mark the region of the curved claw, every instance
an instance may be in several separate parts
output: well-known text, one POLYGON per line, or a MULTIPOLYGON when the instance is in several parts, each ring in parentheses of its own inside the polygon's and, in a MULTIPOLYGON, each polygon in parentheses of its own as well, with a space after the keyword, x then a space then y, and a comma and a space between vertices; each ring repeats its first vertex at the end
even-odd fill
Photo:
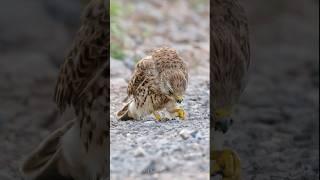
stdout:
POLYGON ((234 151, 227 149, 226 150, 218 151, 213 151, 212 158, 215 162, 213 167, 212 168, 212 175, 214 176, 218 174, 222 175, 223 179, 224 180, 240 180, 241 169, 241 165, 240 160, 238 156, 234 151))
POLYGON ((157 112, 153 112, 154 117, 155 117, 157 122, 163 121, 167 121, 170 120, 169 118, 165 117, 161 117, 161 115, 157 112))
POLYGON ((153 114, 158 122, 159 121, 161 120, 161 117, 159 113, 157 112, 153 112, 153 114))
POLYGON ((178 108, 176 109, 175 110, 175 111, 177 115, 177 117, 178 117, 183 120, 185 119, 185 111, 183 109, 179 108, 178 108))

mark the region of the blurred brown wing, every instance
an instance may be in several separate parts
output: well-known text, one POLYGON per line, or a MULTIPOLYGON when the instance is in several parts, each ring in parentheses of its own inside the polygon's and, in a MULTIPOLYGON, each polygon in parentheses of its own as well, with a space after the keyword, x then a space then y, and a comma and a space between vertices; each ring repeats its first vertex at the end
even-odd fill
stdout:
POLYGON ((247 18, 246 18, 244 10, 236 0, 213 0, 211 3, 213 8, 210 12, 211 24, 211 34, 210 32, 211 44, 210 50, 212 60, 210 69, 212 80, 215 84, 213 94, 215 94, 215 98, 224 98, 225 100, 233 103, 237 100, 244 88, 246 83, 246 77, 250 64, 250 58, 249 35, 247 18))
MULTIPOLYGON (((213 0, 211 3, 213 8, 210 12, 210 17, 212 21, 211 26, 211 37, 212 41, 213 53, 216 56, 223 56, 229 53, 223 51, 228 51, 236 56, 239 56, 245 63, 247 69, 249 68, 250 62, 250 49, 248 21, 245 14, 245 11, 237 0, 213 0)), ((229 57, 224 59, 230 59, 229 57)))
POLYGON ((93 84, 97 78, 107 66, 108 61, 107 60, 108 49, 107 45, 109 41, 109 37, 105 27, 109 24, 109 21, 103 0, 94 0, 89 3, 86 9, 84 14, 83 14, 81 27, 77 34, 73 45, 66 58, 64 63, 61 68, 57 83, 55 88, 54 99, 61 111, 64 111, 67 106, 72 105, 76 107, 77 102, 81 101, 82 94, 93 84))

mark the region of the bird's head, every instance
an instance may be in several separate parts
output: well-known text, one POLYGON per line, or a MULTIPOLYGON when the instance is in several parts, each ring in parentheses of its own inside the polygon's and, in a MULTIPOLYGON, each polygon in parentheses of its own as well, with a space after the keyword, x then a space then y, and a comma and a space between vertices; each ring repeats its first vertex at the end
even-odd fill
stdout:
POLYGON ((227 107, 220 108, 216 108, 214 111, 214 115, 215 121, 214 126, 216 131, 223 131, 221 132, 226 133, 231 125, 233 124, 233 120, 231 116, 232 114, 232 107, 230 106, 225 106, 227 107))
POLYGON ((175 71, 172 71, 164 73, 164 77, 161 78, 162 83, 161 81, 162 86, 161 91, 162 89, 162 93, 166 94, 170 99, 174 100, 178 103, 181 103, 183 100, 183 96, 187 87, 187 78, 186 78, 184 73, 178 70, 173 70, 175 71))

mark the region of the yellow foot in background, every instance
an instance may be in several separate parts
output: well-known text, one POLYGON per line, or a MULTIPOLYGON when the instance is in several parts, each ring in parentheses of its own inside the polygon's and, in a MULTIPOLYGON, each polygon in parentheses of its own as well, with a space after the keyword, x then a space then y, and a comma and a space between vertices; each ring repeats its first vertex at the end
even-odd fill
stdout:
POLYGON ((161 117, 159 113, 157 112, 153 112, 153 114, 158 122, 159 121, 161 120, 161 117))
POLYGON ((185 119, 185 111, 184 110, 180 108, 177 108, 173 111, 176 113, 176 117, 178 117, 183 120, 185 119))
POLYGON ((169 118, 165 117, 161 117, 161 115, 157 112, 153 112, 154 117, 155 115, 156 121, 160 122, 158 121, 166 121, 171 120, 169 118))
POLYGON ((221 151, 213 151, 212 158, 213 161, 214 159, 214 165, 212 168, 212 175, 214 176, 218 174, 222 175, 223 179, 224 180, 240 180, 241 168, 240 160, 238 156, 234 151, 230 150, 223 150, 221 151))

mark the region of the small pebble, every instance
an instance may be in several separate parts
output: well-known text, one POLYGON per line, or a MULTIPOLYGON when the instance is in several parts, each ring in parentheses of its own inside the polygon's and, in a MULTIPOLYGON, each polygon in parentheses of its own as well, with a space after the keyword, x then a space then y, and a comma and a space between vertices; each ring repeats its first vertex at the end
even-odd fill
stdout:
POLYGON ((144 157, 146 154, 145 150, 141 147, 139 147, 135 150, 134 155, 136 157, 144 157))
POLYGON ((186 129, 182 129, 179 133, 180 136, 185 140, 189 138, 192 132, 191 131, 186 129))

